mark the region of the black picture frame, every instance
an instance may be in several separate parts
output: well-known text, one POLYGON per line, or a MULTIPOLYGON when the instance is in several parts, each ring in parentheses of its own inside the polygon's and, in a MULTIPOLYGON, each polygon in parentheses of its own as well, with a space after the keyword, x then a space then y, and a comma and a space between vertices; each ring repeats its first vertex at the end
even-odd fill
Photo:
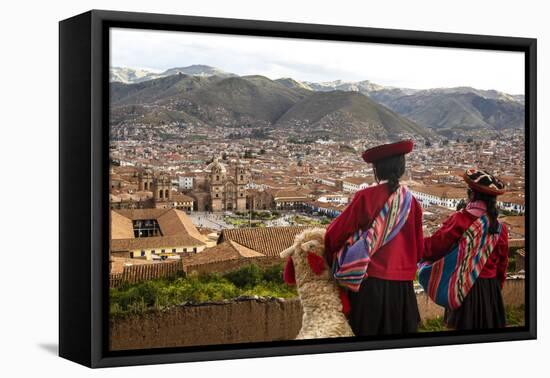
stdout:
POLYGON ((59 356, 90 367, 150 364, 364 350, 535 339, 537 334, 536 297, 536 39, 494 36, 444 33, 311 24, 260 21, 94 10, 59 22, 59 186, 59 356), (525 53, 526 185, 526 247, 529 252, 526 257, 526 293, 525 300, 526 322, 524 327, 478 332, 444 332, 395 337, 289 341, 282 342, 139 350, 123 352, 108 351, 108 270, 109 236, 108 167, 109 31, 112 27, 298 38, 492 50, 520 51, 525 53))

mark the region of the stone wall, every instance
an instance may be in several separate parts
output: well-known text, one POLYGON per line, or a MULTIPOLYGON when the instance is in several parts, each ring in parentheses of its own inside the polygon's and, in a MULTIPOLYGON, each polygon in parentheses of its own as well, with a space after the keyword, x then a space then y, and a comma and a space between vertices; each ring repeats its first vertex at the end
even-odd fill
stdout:
POLYGON ((525 280, 520 278, 521 279, 510 279, 506 280, 505 284, 502 291, 503 299, 505 305, 510 306, 519 306, 525 304, 525 280))
MULTIPOLYGON (((524 279, 507 279, 502 291, 503 299, 505 306, 511 306, 515 307, 525 304, 525 283, 524 279)), ((417 294, 417 299, 420 315, 421 313, 421 319, 431 319, 443 316, 444 310, 441 306, 436 305, 433 301, 429 300, 426 294, 424 292, 417 294)))
MULTIPOLYGON (((302 312, 299 299, 283 300, 271 299, 244 299, 221 302, 179 306, 164 311, 111 319, 110 326, 110 350, 119 350, 221 344, 283 340, 293 339, 297 334, 301 326, 302 312)), ((503 292, 505 305, 517 306, 523 304, 525 291, 524 280, 507 280, 503 292)), ((443 315, 443 309, 427 299, 425 293, 419 293, 417 298, 421 319, 430 319, 443 315)))
POLYGON ((120 350, 167 347, 220 344, 283 340, 294 339, 301 326, 302 311, 299 300, 295 299, 286 301, 273 299, 269 300, 248 299, 239 301, 230 301, 223 303, 179 306, 165 311, 112 319, 110 323, 110 350, 120 350))

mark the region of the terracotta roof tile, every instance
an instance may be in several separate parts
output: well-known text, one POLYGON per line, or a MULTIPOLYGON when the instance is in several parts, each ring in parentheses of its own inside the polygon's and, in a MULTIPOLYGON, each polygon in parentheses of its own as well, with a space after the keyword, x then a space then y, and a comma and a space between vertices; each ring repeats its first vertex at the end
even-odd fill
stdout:
POLYGON ((182 211, 175 209, 138 209, 134 210, 111 210, 111 251, 117 251, 134 250, 155 248, 190 247, 204 246, 207 240, 206 236, 201 234, 194 225, 189 217, 182 211), (163 236, 135 238, 133 230, 133 220, 145 220, 148 219, 156 219, 163 236))
POLYGON ((353 176, 355 177, 346 177, 342 179, 343 182, 358 185, 365 184, 373 184, 375 181, 373 177, 359 177, 353 176))
POLYGON ((168 249, 176 247, 189 247, 187 248, 203 246, 205 245, 205 243, 186 234, 176 236, 143 237, 140 238, 122 239, 117 239, 111 240, 111 251, 126 251, 157 248, 160 249, 168 249))
POLYGON ((243 246, 267 256, 278 256, 280 252, 289 247, 293 244, 295 236, 305 229, 311 227, 307 226, 290 226, 288 227, 277 227, 226 229, 222 231, 219 241, 222 242, 228 241, 233 241, 243 246))
POLYGON ((210 248, 204 250, 204 251, 185 257, 183 257, 182 261, 184 266, 190 266, 206 264, 211 263, 239 259, 244 257, 237 251, 232 243, 227 241, 210 248))
POLYGON ((171 210, 172 209, 122 209, 113 211, 117 213, 132 220, 138 220, 155 219, 159 217, 163 214, 171 210))
POLYGON ((111 213, 111 239, 124 239, 133 238, 134 234, 132 220, 119 214, 113 210, 111 213))
POLYGON ((175 194, 172 196, 172 200, 176 202, 191 202, 195 200, 191 197, 184 194, 175 194))

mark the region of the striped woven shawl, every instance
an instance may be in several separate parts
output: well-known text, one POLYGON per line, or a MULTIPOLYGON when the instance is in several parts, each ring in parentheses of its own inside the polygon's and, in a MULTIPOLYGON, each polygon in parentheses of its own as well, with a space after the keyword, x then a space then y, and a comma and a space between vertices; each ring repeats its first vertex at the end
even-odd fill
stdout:
POLYGON ((420 262, 419 267, 419 282, 429 296, 435 303, 450 309, 455 309, 459 307, 475 282, 497 243, 503 226, 499 224, 498 234, 489 234, 489 220, 485 214, 479 218, 468 228, 460 239, 453 247, 450 252, 440 259, 433 262, 420 262))
POLYGON ((372 256, 383 246, 393 239, 399 232, 408 218, 412 200, 412 194, 405 186, 401 186, 391 195, 378 215, 377 215, 368 229, 364 231, 358 230, 348 239, 344 245, 334 256, 334 260, 332 265, 333 275, 339 284, 353 291, 358 291, 362 281, 367 277, 367 269, 372 256))

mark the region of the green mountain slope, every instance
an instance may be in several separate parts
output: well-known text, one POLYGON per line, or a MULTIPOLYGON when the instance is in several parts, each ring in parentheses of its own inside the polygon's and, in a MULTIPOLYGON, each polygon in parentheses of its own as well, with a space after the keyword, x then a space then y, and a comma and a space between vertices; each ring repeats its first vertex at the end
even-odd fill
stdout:
POLYGON ((428 137, 432 134, 429 130, 399 115, 387 108, 373 101, 366 96, 357 92, 331 91, 333 92, 316 92, 299 102, 290 109, 278 120, 277 125, 281 127, 309 127, 315 129, 322 129, 329 130, 336 134, 353 132, 358 133, 372 133, 379 137, 403 135, 407 134, 428 137))

